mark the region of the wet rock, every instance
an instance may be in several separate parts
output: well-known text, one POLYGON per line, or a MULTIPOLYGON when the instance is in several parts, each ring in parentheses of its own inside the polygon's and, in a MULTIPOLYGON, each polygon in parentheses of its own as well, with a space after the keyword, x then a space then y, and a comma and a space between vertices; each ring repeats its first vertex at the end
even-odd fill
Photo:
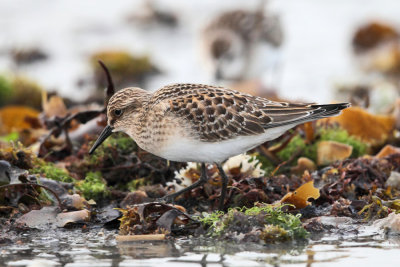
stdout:
POLYGON ((59 213, 56 218, 56 222, 55 222, 58 227, 64 227, 70 224, 88 222, 90 219, 90 211, 83 209, 83 210, 68 212, 63 213, 59 213))
POLYGON ((372 226, 375 227, 383 229, 388 233, 391 234, 400 234, 400 214, 392 213, 385 218, 376 220, 373 224, 372 226))
POLYGON ((313 233, 329 232, 334 233, 341 233, 357 231, 358 226, 355 220, 351 218, 347 217, 342 217, 322 216, 307 220, 303 225, 306 230, 313 233))
POLYGON ((186 232, 198 227, 199 223, 190 217, 182 206, 176 205, 169 205, 156 202, 148 203, 131 206, 125 209, 119 209, 122 213, 120 228, 120 235, 128 235, 157 234, 166 233, 185 234, 189 234, 186 232))
POLYGON ((348 145, 333 141, 322 141, 318 144, 317 149, 317 161, 318 165, 327 165, 336 161, 341 160, 347 159, 352 154, 353 148, 353 147, 348 145))
POLYGON ((112 204, 105 207, 99 209, 96 215, 96 219, 101 223, 108 227, 109 226, 119 225, 119 222, 116 220, 121 217, 121 212, 116 209, 118 205, 112 204))
POLYGON ((90 218, 90 213, 88 210, 84 210, 69 212, 60 213, 59 207, 44 207, 39 210, 33 210, 25 214, 16 220, 16 228, 35 228, 44 230, 50 227, 64 227, 72 223, 82 223, 88 221, 90 218))
POLYGON ((57 215, 60 211, 58 207, 44 207, 40 210, 33 210, 25 214, 19 218, 17 219, 16 224, 15 224, 17 228, 26 228, 24 227, 32 228, 45 229, 51 225, 55 224, 55 219, 57 215))
POLYGON ((0 185, 7 184, 9 184, 11 180, 11 173, 10 175, 11 169, 11 165, 9 162, 2 160, 0 160, 0 185))

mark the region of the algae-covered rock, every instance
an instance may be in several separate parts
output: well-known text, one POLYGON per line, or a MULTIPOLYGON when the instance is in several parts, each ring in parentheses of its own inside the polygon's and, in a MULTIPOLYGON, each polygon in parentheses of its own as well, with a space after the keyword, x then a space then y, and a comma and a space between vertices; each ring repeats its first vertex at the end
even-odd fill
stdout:
POLYGON ((220 211, 216 211, 212 213, 204 213, 200 219, 203 225, 208 228, 208 234, 212 236, 216 237, 240 240, 263 240, 268 243, 276 243, 284 241, 302 239, 307 238, 308 232, 302 226, 299 215, 298 216, 284 212, 282 209, 285 206, 276 206, 263 204, 259 204, 251 208, 235 208, 231 209, 226 213, 220 211))
POLYGON ((106 83, 103 69, 99 66, 98 61, 99 60, 103 61, 109 70, 113 78, 114 84, 116 88, 121 88, 129 86, 142 86, 145 80, 148 75, 157 73, 158 71, 156 67, 154 67, 148 56, 136 56, 124 51, 101 51, 92 55, 90 61, 95 74, 95 83, 97 88, 103 90, 104 86, 106 83))
POLYGON ((44 89, 36 83, 24 77, 16 76, 18 77, 10 77, 0 76, 0 106, 9 105, 18 105, 30 107, 39 110, 41 107, 41 95, 44 89))
POLYGON ((31 107, 40 110, 41 106, 42 96, 44 89, 35 82, 26 78, 22 77, 15 77, 12 81, 13 94, 11 101, 14 105, 19 105, 31 107))

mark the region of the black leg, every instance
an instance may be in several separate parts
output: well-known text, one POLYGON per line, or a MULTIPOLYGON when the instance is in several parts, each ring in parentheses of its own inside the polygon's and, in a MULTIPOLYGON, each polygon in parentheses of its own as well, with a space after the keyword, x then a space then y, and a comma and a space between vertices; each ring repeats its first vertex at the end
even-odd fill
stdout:
POLYGON ((219 203, 219 207, 218 209, 222 211, 224 209, 224 205, 227 189, 228 182, 228 178, 223 169, 221 165, 220 164, 216 164, 222 179, 222 185, 220 199, 219 203))
POLYGON ((161 199, 168 201, 167 202, 173 201, 176 197, 197 187, 202 185, 207 182, 208 179, 206 171, 206 167, 205 163, 202 163, 201 168, 201 175, 199 179, 194 183, 187 187, 177 192, 165 196, 161 199))

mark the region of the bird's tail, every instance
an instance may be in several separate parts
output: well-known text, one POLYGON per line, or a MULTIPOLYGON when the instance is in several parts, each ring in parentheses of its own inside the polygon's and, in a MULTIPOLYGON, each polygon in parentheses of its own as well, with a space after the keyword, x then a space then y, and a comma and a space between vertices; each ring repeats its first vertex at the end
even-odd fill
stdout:
POLYGON ((288 125, 295 125, 324 118, 335 116, 340 114, 342 110, 351 106, 350 103, 340 103, 336 104, 311 104, 296 106, 298 108, 304 107, 306 109, 295 113, 295 109, 291 109, 290 106, 282 109, 280 114, 277 113, 269 115, 273 122, 265 125, 264 128, 270 128, 288 125), (292 111, 288 114, 284 114, 286 110, 287 113, 288 111, 292 111))

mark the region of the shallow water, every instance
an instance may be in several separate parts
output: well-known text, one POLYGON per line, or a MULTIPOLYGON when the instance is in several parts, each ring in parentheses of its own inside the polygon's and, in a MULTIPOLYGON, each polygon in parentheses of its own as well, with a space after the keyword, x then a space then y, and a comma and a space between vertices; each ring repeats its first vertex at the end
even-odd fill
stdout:
POLYGON ((331 266, 335 264, 342 266, 352 266, 360 264, 365 267, 370 266, 395 266, 399 261, 400 237, 387 238, 381 234, 334 236, 327 236, 306 243, 277 245, 266 245, 250 243, 237 243, 225 241, 216 241, 210 238, 205 239, 183 238, 168 241, 146 242, 133 242, 117 243, 115 239, 116 231, 110 231, 102 229, 94 229, 90 231, 59 229, 21 234, 18 243, 1 247, 0 266, 65 266, 69 267, 96 266, 182 266, 304 266, 331 266))

